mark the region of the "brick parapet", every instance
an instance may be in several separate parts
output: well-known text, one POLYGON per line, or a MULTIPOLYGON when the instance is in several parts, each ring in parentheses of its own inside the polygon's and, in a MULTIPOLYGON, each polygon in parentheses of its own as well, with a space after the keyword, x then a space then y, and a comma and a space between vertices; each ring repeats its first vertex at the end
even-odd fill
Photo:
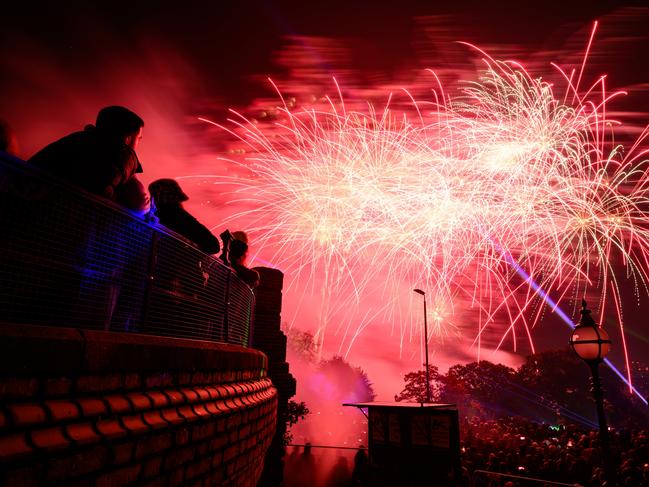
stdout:
POLYGON ((268 358, 268 374, 278 392, 278 423, 277 430, 267 454, 261 479, 259 485, 268 486, 281 485, 283 474, 283 458, 285 451, 283 442, 286 429, 285 419, 289 400, 296 392, 296 381, 289 371, 289 365, 286 361, 286 352, 287 340, 285 334, 281 330, 281 321, 283 274, 280 270, 263 267, 256 268, 260 275, 260 285, 255 290, 254 330, 252 336, 253 347, 265 353, 268 358))
POLYGON ((289 371, 289 365, 286 361, 287 338, 281 330, 281 319, 283 274, 280 270, 263 267, 255 267, 260 275, 260 285, 255 291, 254 329, 252 341, 253 347, 263 352, 268 358, 268 374, 278 391, 280 402, 286 403, 296 393, 296 381, 289 371))
POLYGON ((129 484, 174 485, 195 481, 210 485, 255 485, 263 467, 263 458, 275 432, 277 417, 277 392, 266 375, 266 357, 257 351, 230 345, 151 337, 125 336, 122 342, 118 334, 49 328, 0 326, 0 354, 0 485, 125 485, 129 484), (46 360, 56 360, 58 344, 69 355, 48 370, 46 360), (124 353, 131 359, 131 369, 123 356, 109 361, 109 355, 124 353), (4 353, 18 360, 13 373, 4 353), (191 367, 188 361, 193 347, 198 358, 191 367), (52 340, 49 348, 45 346, 49 336, 52 340), (30 336, 36 337, 30 349, 30 336), (147 346, 148 337, 151 341, 151 350, 147 346))

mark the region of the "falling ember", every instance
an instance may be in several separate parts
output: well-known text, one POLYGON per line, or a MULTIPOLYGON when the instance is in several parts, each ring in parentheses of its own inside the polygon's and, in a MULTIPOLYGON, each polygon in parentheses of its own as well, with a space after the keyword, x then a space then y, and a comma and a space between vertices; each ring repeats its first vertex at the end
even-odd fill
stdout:
POLYGON ((323 341, 333 317, 351 309, 359 310, 347 323, 337 320, 335 334, 340 337, 340 352, 348 352, 357 336, 374 321, 391 322, 402 342, 419 333, 419 322, 405 317, 404 302, 412 303, 403 291, 416 285, 426 289, 438 302, 431 317, 436 336, 445 337, 465 330, 453 316, 460 303, 469 303, 478 318, 476 344, 485 330, 508 323, 499 333, 528 341, 533 351, 530 329, 540 321, 542 307, 532 281, 553 294, 558 304, 571 304, 588 291, 601 294, 600 310, 614 305, 607 300, 612 289, 619 296, 619 279, 634 278, 637 292, 646 285, 649 253, 649 192, 645 143, 647 131, 627 151, 613 143, 616 121, 607 118, 607 103, 621 93, 604 91, 603 78, 584 91, 561 71, 567 83, 562 89, 528 73, 519 63, 495 61, 485 54, 485 71, 451 95, 434 82, 432 101, 413 101, 409 108, 386 106, 380 109, 341 99, 300 108, 292 100, 276 110, 273 123, 252 121, 237 113, 224 128, 241 142, 246 151, 239 160, 229 159, 251 175, 220 180, 232 188, 233 200, 245 201, 249 209, 232 217, 238 220, 245 218, 259 245, 273 250, 272 263, 283 269, 301 292, 321 293, 325 302, 317 335, 323 341), (364 295, 378 296, 383 304, 378 309, 360 311, 364 295), (511 256, 531 278, 522 280, 508 260, 511 256), (315 289, 314 276, 325 280, 322 289, 315 289))

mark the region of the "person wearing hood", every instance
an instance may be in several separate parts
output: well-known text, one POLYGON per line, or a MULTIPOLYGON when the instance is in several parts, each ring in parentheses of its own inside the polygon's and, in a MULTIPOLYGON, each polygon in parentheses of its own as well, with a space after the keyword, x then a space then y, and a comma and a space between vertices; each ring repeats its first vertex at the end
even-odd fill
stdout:
POLYGON ((255 270, 247 267, 248 245, 248 237, 246 233, 242 231, 236 231, 232 233, 233 240, 230 242, 229 255, 230 266, 234 269, 239 278, 252 288, 258 287, 260 279, 260 274, 255 270))
POLYGON ((149 184, 149 191, 152 197, 156 215, 162 225, 193 242, 203 252, 209 254, 215 254, 219 252, 220 248, 219 240, 210 231, 188 212, 184 208, 182 203, 189 199, 175 179, 159 179, 149 184))
POLYGON ((111 106, 100 109, 95 125, 87 125, 84 130, 70 134, 46 146, 29 159, 29 163, 94 194, 105 197, 129 209, 141 212, 147 212, 149 204, 148 196, 136 174, 143 172, 136 150, 142 137, 144 122, 139 116, 127 108, 119 106, 111 106))

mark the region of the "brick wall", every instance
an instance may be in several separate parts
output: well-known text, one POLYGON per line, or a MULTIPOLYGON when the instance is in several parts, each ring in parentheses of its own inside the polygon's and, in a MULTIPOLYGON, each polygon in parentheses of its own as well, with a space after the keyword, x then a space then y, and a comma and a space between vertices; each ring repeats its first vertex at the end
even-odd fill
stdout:
POLYGON ((273 438, 277 420, 277 391, 266 375, 266 357, 261 352, 232 345, 139 335, 30 326, 0 325, 0 485, 41 485, 45 484, 115 486, 131 484, 146 485, 230 485, 255 486, 261 474, 264 456, 273 438))
POLYGON ((296 394, 296 380, 289 372, 289 365, 286 361, 287 336, 281 331, 281 318, 283 279, 283 273, 279 270, 263 267, 254 268, 260 273, 260 284, 255 290, 255 302, 254 325, 252 340, 253 347, 265 353, 268 358, 268 375, 278 392, 278 423, 276 432, 266 456, 264 470, 260 483, 261 487, 281 485, 283 474, 283 457, 285 453, 283 438, 286 428, 284 419, 289 399, 296 394))

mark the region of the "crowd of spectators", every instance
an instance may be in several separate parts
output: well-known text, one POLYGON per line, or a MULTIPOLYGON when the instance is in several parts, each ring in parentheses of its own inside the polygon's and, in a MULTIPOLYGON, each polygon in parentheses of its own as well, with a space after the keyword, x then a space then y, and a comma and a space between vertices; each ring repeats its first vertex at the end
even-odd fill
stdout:
MULTIPOLYGON (((494 420, 484 420, 475 417, 463 420, 462 429, 461 449, 463 472, 467 486, 469 477, 473 477, 475 486, 498 487, 511 487, 543 484, 530 484, 512 477, 475 474, 478 469, 507 475, 529 477, 588 487, 602 487, 606 485, 597 431, 583 428, 573 424, 550 425, 542 423, 536 423, 524 418, 513 418, 494 420)), ((611 435, 613 463, 616 468, 617 485, 624 487, 649 487, 649 430, 612 430, 611 435)))
POLYGON ((303 447, 295 446, 289 447, 289 452, 285 457, 284 487, 357 487, 372 486, 369 477, 369 462, 367 450, 364 445, 359 445, 358 450, 351 449, 339 450, 324 448, 317 448, 315 454, 310 443, 306 443, 303 447))

